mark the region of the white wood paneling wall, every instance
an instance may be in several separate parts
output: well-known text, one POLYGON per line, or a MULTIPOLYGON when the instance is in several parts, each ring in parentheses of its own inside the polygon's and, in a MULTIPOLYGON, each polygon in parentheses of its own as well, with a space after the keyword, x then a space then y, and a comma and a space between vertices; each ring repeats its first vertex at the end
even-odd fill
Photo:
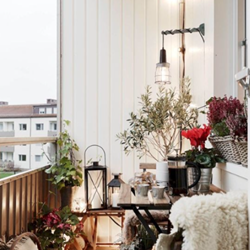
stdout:
MULTIPOLYGON (((98 144, 106 150, 110 179, 112 172, 123 172, 122 178, 126 181, 133 177, 135 171, 138 171, 139 162, 153 162, 148 157, 139 160, 135 153, 126 157, 115 135, 124 130, 128 125, 127 121, 129 113, 138 109, 138 97, 144 92, 146 85, 151 85, 155 94, 157 87, 154 83, 155 64, 159 61, 159 51, 161 47, 161 30, 179 28, 179 5, 182 0, 61 0, 61 16, 62 20, 61 47, 62 66, 61 71, 62 118, 72 121, 69 131, 80 147, 79 157, 83 158, 85 149, 92 144, 98 144)), ((228 38, 232 37, 231 25, 227 26, 227 30, 223 29, 225 20, 232 22, 229 12, 232 11, 232 2, 225 0, 186 0, 186 28, 198 27, 201 23, 205 23, 205 43, 203 43, 198 33, 186 34, 185 38, 186 56, 186 75, 192 79, 192 85, 193 103, 198 107, 203 106, 208 99, 214 95, 233 94, 232 64, 227 62, 233 60, 232 45, 228 38)), ((178 51, 180 39, 179 35, 165 37, 165 47, 167 51, 167 58, 171 65, 172 87, 179 87, 179 67, 180 55, 178 51)), ((87 159, 94 158, 101 153, 94 149, 87 154, 87 159)), ((104 238, 115 233, 117 229, 110 226, 103 236, 104 238)), ((199 120, 201 124, 206 122, 206 117, 201 115, 199 120)), ((219 179, 219 173, 215 178, 219 179)))
MULTIPOLYGON (((155 66, 159 59, 159 51, 161 47, 161 30, 179 28, 179 1, 167 0, 74 0, 62 0, 62 11, 61 15, 62 25, 62 118, 71 121, 70 132, 80 147, 81 151, 79 156, 83 158, 85 148, 92 144, 99 144, 105 149, 107 156, 107 164, 110 172, 123 172, 123 179, 127 181, 139 167, 139 161, 134 153, 126 157, 119 143, 116 139, 116 134, 127 128, 127 121, 129 112, 138 110, 138 97, 144 92, 146 85, 151 85, 155 94, 157 87, 154 83, 155 66)), ((177 87, 179 83, 179 36, 168 36, 165 40, 165 47, 167 51, 168 60, 171 65, 172 87, 177 87)), ((87 160, 101 153, 94 149, 87 153, 87 160)), ((140 161, 153 161, 150 159, 144 158, 140 161)))

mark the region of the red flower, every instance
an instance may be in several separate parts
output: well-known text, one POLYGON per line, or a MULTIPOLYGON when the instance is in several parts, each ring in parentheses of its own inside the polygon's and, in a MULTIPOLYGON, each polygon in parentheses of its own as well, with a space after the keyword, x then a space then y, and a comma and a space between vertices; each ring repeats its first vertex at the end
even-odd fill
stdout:
POLYGON ((60 229, 65 229, 66 230, 70 229, 70 224, 67 224, 61 223, 56 227, 60 229))
POLYGON ((50 213, 43 216, 42 219, 43 219, 45 224, 49 227, 53 227, 53 226, 58 224, 61 220, 61 218, 54 212, 50 212, 50 213))
POLYGON ((194 128, 190 130, 186 131, 182 131, 182 136, 190 140, 191 146, 197 148, 200 146, 202 150, 203 149, 205 148, 205 141, 206 141, 209 134, 210 134, 211 129, 208 125, 207 127, 204 123, 204 128, 194 128))

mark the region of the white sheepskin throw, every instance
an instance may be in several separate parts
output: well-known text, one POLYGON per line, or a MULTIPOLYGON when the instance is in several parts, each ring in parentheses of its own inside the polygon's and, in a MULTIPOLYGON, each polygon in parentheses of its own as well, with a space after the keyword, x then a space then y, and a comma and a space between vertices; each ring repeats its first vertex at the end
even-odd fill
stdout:
POLYGON ((184 231, 183 233, 184 241, 182 245, 182 250, 243 250, 247 249, 248 239, 248 221, 247 198, 247 194, 243 192, 228 192, 227 194, 215 193, 212 195, 202 195, 182 198, 174 204, 171 210, 170 219, 174 227, 173 232, 178 230, 178 228, 182 228, 184 231))

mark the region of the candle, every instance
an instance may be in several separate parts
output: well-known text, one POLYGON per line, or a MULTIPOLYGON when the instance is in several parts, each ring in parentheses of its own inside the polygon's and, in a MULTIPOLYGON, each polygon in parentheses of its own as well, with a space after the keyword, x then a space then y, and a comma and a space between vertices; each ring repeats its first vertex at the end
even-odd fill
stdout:
POLYGON ((119 193, 117 192, 115 193, 113 193, 112 196, 112 207, 117 207, 117 205, 119 198, 119 193))
POLYGON ((92 191, 92 195, 94 195, 94 196, 91 203, 92 209, 96 209, 101 208, 101 200, 99 196, 100 194, 101 196, 100 188, 98 188, 97 192, 94 188, 92 191))
POLYGON ((80 210, 81 212, 85 212, 86 210, 86 203, 82 201, 81 203, 80 201, 80 210))

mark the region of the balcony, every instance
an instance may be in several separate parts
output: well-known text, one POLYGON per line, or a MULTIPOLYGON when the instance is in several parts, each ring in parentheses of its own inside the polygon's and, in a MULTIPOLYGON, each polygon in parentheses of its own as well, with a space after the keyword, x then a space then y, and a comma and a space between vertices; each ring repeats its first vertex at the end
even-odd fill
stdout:
POLYGON ((57 131, 55 130, 48 130, 47 136, 51 137, 52 135, 52 137, 57 136, 57 131))
POLYGON ((0 147, 0 152, 14 152, 14 147, 12 146, 4 146, 0 147))
POLYGON ((15 131, 13 130, 11 131, 0 131, 0 137, 14 137, 15 135, 15 131))
MULTIPOLYGON (((27 225, 34 217, 38 215, 38 202, 46 202, 51 207, 57 207, 60 203, 59 197, 56 195, 50 195, 50 191, 57 194, 57 191, 53 185, 47 180, 49 176, 44 172, 48 166, 44 166, 36 169, 23 172, 0 180, 0 237, 5 240, 8 240, 11 235, 17 235, 27 230, 27 225)), ((9 145, 22 144, 43 143, 54 142, 55 138, 47 138, 0 138, 0 144, 1 148, 9 146, 9 145)))

